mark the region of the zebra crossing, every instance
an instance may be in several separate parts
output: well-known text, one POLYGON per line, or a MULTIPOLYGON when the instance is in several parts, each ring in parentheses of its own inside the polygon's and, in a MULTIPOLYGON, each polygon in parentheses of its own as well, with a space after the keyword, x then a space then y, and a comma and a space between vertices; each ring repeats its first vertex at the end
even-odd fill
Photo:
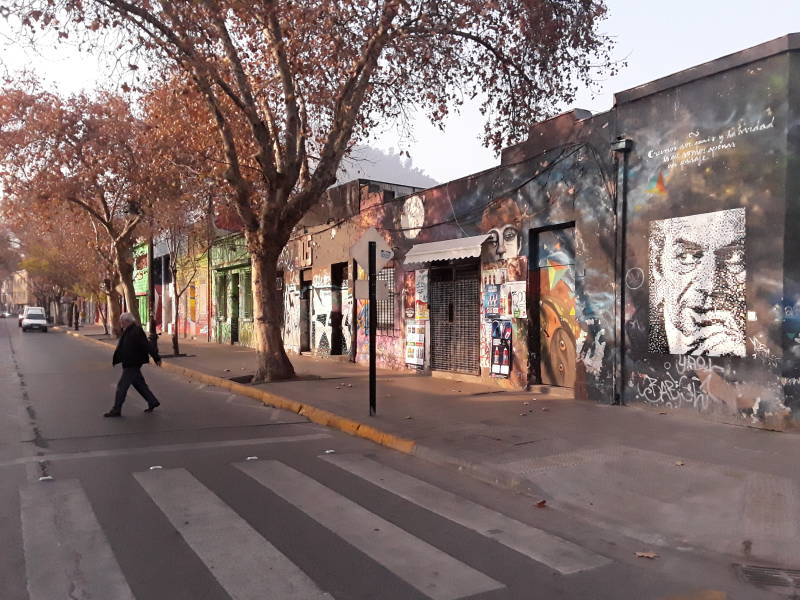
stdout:
MULTIPOLYGON (((133 473, 133 478, 205 567, 229 597, 236 600, 273 598, 277 600, 310 600, 335 598, 308 575, 302 564, 296 564, 187 468, 161 468, 133 473)), ((296 468, 278 460, 252 460, 229 465, 341 539, 430 600, 457 600, 504 589, 506 585, 380 516, 378 508, 361 505, 296 468)), ((91 506, 90 500, 77 478, 24 484, 18 491, 29 600, 51 600, 55 598, 97 598, 127 600, 136 598, 91 506)), ((471 530, 565 576, 611 564, 608 558, 363 456, 342 454, 319 457, 324 461, 433 514, 471 530)))

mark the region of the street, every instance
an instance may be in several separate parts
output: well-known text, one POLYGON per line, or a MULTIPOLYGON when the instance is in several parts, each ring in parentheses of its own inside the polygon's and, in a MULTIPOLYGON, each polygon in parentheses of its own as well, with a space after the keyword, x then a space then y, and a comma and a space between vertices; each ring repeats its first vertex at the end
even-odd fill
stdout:
POLYGON ((143 414, 144 401, 131 389, 120 420, 101 418, 111 405, 118 372, 110 367, 110 350, 58 333, 21 333, 12 319, 0 321, 0 400, 5 418, 0 423, 0 469, 2 473, 0 535, 5 542, 0 565, 0 596, 5 600, 52 600, 56 598, 150 599, 300 598, 372 599, 631 598, 774 598, 736 580, 725 558, 693 551, 663 552, 658 561, 633 556, 630 539, 547 508, 536 508, 530 498, 489 486, 459 474, 311 423, 298 416, 148 367, 142 371, 163 405, 152 414, 143 414))

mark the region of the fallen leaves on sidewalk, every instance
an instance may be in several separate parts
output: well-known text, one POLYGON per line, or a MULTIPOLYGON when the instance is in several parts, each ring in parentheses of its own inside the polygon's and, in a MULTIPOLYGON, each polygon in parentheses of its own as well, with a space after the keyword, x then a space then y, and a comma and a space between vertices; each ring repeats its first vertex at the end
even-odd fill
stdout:
POLYGON ((545 508, 547 503, 546 500, 541 500, 534 505, 538 508, 545 508))
POLYGON ((656 553, 652 552, 635 552, 635 556, 639 558, 643 558, 652 559, 658 558, 660 556, 656 553))

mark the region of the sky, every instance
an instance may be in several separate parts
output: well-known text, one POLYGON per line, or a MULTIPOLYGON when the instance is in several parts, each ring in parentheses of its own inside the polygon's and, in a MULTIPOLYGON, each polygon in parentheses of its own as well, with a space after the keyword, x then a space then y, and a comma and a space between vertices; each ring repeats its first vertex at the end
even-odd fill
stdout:
MULTIPOLYGON (((672 0, 668 3, 643 0, 606 0, 608 18, 601 24, 601 31, 617 40, 612 58, 628 62, 616 76, 597 82, 595 90, 581 89, 573 106, 564 106, 564 110, 583 108, 595 113, 610 109, 613 105, 613 94, 702 63, 800 30, 800 0, 672 0)), ((368 143, 389 154, 407 150, 411 156, 411 167, 438 182, 448 181, 498 165, 499 159, 492 151, 481 146, 479 138, 483 128, 483 117, 479 114, 477 105, 465 105, 460 112, 449 117, 442 132, 422 117, 415 121, 413 139, 403 138, 394 130, 380 132, 368 143)), ((85 87, 90 88, 107 78, 107 66, 98 58, 82 56, 63 48, 55 50, 47 43, 39 54, 6 43, 0 38, 1 61, 9 68, 28 66, 40 73, 44 80, 53 82, 65 92, 73 92, 85 87)))
MULTIPOLYGON (((606 0, 609 14, 600 31, 615 38, 616 47, 612 57, 616 60, 627 60, 627 64, 618 75, 600 82, 594 95, 587 88, 581 91, 573 106, 564 106, 564 112, 573 108, 583 108, 595 113, 606 111, 613 106, 613 94, 702 63, 800 30, 800 0, 675 0, 657 2, 650 0, 606 0)), ((448 181, 495 166, 500 162, 493 152, 481 146, 478 138, 483 128, 483 119, 475 106, 468 106, 459 115, 450 117, 443 132, 422 119, 415 128, 415 141, 400 140, 395 132, 387 132, 371 144, 383 149, 399 147, 410 152, 415 166, 440 182, 448 181)))

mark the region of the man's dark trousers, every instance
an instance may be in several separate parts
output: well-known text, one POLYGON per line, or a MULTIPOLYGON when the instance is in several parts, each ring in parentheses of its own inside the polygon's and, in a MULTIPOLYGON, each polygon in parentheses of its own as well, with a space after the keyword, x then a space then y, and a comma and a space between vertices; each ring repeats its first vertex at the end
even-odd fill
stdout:
POLYGON ((141 367, 124 367, 119 381, 117 385, 115 403, 112 410, 119 413, 126 398, 128 389, 132 385, 147 402, 149 407, 153 407, 159 403, 157 399, 149 388, 141 372, 141 367))

